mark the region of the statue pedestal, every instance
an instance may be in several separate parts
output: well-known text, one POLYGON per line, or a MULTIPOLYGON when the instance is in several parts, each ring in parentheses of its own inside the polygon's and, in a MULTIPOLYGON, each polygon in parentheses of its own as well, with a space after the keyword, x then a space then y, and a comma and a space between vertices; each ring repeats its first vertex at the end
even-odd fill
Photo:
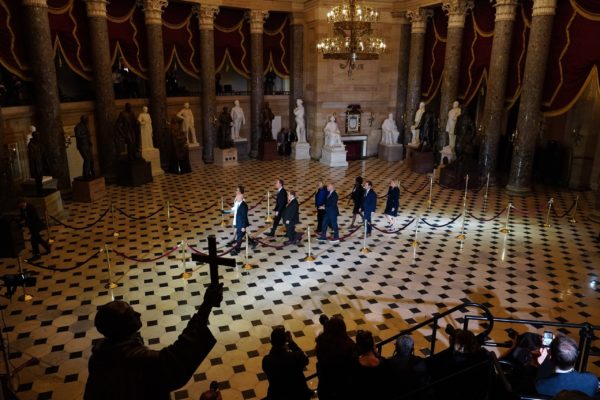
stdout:
POLYGON ((198 149, 200 146, 198 142, 194 142, 196 143, 188 143, 188 148, 190 151, 193 150, 198 149))
POLYGON ((478 168, 463 169, 459 169, 455 162, 454 164, 440 170, 439 180, 439 184, 456 189, 464 189, 465 185, 465 177, 469 175, 468 189, 475 189, 479 187, 480 183, 478 175, 478 168))
POLYGON ((258 159, 264 161, 270 161, 279 159, 279 155, 277 151, 277 142, 273 140, 263 139, 259 139, 258 159))
POLYGON ((332 167, 344 167, 349 165, 346 159, 346 150, 342 147, 336 147, 332 148, 326 146, 322 148, 322 153, 320 163, 332 167))
POLYGON ((160 154, 159 150, 155 148, 150 147, 143 149, 141 153, 143 158, 151 163, 152 177, 164 174, 164 172, 161 167, 160 158, 160 154))
POLYGON ((237 157, 238 161, 242 161, 250 159, 249 158, 248 140, 244 138, 234 139, 234 144, 237 150, 237 157))
POLYGON ((406 161, 409 167, 413 172, 423 174, 432 173, 434 166, 434 157, 433 152, 419 152, 413 147, 409 145, 407 149, 406 161))
MULTIPOLYGON (((23 196, 28 197, 37 197, 38 195, 36 190, 35 181, 34 179, 26 179, 21 185, 21 187, 23 192, 23 196)), ((52 192, 58 190, 57 188, 58 184, 58 180, 49 176, 44 176, 42 182, 44 195, 52 192)))
POLYGON ((45 213, 59 219, 65 218, 68 214, 64 209, 61 196, 60 191, 56 190, 54 191, 45 192, 44 196, 38 197, 25 197, 25 200, 36 208, 41 219, 44 221, 44 217, 45 213))
POLYGON ((440 165, 447 165, 451 163, 455 158, 455 154, 453 150, 448 146, 446 146, 441 150, 440 155, 440 165))
POLYGON ((228 166, 234 166, 238 165, 238 155, 237 148, 233 148, 225 149, 215 148, 214 155, 214 164, 225 167, 228 166))
POLYGON ((383 161, 394 162, 399 161, 403 159, 403 144, 386 144, 380 143, 378 150, 378 158, 383 161))
POLYGON ((293 142, 292 145, 292 158, 296 160, 300 160, 311 159, 310 152, 310 144, 307 142, 293 142))
POLYGON ((72 185, 73 199, 75 202, 92 203, 104 197, 106 193, 105 181, 104 177, 98 177, 91 180, 85 180, 77 178, 72 181, 72 185))
POLYGON ((135 160, 129 160, 126 159, 118 161, 117 166, 118 170, 117 183, 122 186, 139 186, 153 181, 152 174, 152 168, 150 162, 143 160, 145 159, 135 160))

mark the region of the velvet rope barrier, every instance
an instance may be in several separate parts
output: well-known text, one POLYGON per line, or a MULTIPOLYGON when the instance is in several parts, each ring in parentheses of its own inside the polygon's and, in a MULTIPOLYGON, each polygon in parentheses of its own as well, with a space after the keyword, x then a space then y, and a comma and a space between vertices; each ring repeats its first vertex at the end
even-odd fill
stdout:
POLYGON ((65 227, 69 229, 78 230, 83 230, 88 229, 94 226, 102 220, 107 214, 110 210, 110 208, 107 208, 93 223, 85 225, 81 227, 77 227, 72 225, 67 224, 50 215, 49 216, 52 220, 65 227))
POLYGON ((402 231, 412 224, 416 219, 417 218, 412 218, 409 222, 397 229, 392 231, 390 231, 383 229, 379 228, 375 225, 371 223, 368 223, 371 227, 379 232, 392 235, 392 234, 396 234, 402 231))
POLYGON ((40 269, 55 272, 68 272, 82 267, 97 257, 98 257, 101 251, 97 251, 86 259, 75 264, 74 266, 66 268, 57 268, 49 267, 43 264, 26 260, 24 260, 27 264, 40 269))
POLYGON ((423 190, 428 186, 429 186, 429 181, 426 181, 421 187, 414 191, 409 190, 407 187, 402 184, 400 184, 400 187, 406 192, 410 194, 415 195, 422 191, 423 190))
POLYGON ((178 245, 170 249, 165 253, 157 257, 153 258, 143 259, 139 259, 122 253, 115 249, 111 249, 112 252, 121 257, 130 261, 141 263, 154 262, 166 257, 170 255, 177 250, 180 246, 178 245))
MULTIPOLYGON (((187 248, 194 253, 199 255, 208 256, 208 254, 203 252, 202 252, 193 246, 188 245, 187 248)), ((235 243, 234 245, 225 251, 218 254, 216 255, 221 256, 223 256, 228 254, 232 251, 237 247, 238 247, 238 243, 235 243)))
POLYGON ((185 210, 181 208, 175 206, 171 204, 170 207, 176 210, 186 214, 199 214, 208 211, 214 207, 218 207, 218 203, 215 203, 201 210, 195 210, 193 211, 189 210, 185 210))
MULTIPOLYGON (((257 203, 247 209, 249 210, 247 211, 251 211, 252 210, 262 203, 266 198, 266 196, 263 196, 257 203)), ((227 201, 225 202, 229 207, 233 207, 234 205, 235 204, 227 201)))
POLYGON ((460 218, 463 214, 461 213, 445 224, 439 225, 432 224, 427 222, 425 218, 421 218, 421 221, 427 225, 434 228, 441 228, 450 225, 460 218))
POLYGON ((574 208, 576 204, 576 201, 573 201, 573 203, 571 205, 564 213, 560 214, 556 211, 556 207, 552 208, 552 212, 555 217, 559 219, 560 219, 570 214, 571 212, 574 208))
POLYGON ((309 195, 306 199, 299 203, 299 205, 302 205, 309 201, 313 199, 313 196, 318 192, 316 191, 315 191, 309 195))
POLYGON ((487 219, 485 218, 475 216, 473 213, 469 212, 468 213, 467 215, 479 221, 484 222, 489 222, 498 218, 503 214, 505 213, 508 207, 505 207, 505 208, 496 214, 492 217, 487 219))
POLYGON ((121 209, 116 207, 115 208, 117 211, 126 217, 132 220, 141 220, 148 219, 152 217, 162 211, 165 207, 166 206, 162 206, 154 212, 146 216, 140 217, 136 217, 132 215, 128 214, 121 209))

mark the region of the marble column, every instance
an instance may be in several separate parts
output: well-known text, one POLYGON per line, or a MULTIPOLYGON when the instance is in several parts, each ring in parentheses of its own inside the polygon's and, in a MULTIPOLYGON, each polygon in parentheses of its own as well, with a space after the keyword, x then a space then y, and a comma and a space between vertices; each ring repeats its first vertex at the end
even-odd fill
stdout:
MULTIPOLYGON (((410 127, 413 123, 416 111, 421 98, 421 87, 425 36, 427 24, 427 19, 434 14, 431 10, 422 8, 414 10, 410 10, 406 12, 406 16, 411 23, 411 32, 408 74, 408 80, 406 100, 405 127, 405 131, 409 131, 410 127)), ((403 144, 407 144, 410 138, 409 135, 405 135, 403 144)))
POLYGON ((166 124, 168 118, 167 113, 166 86, 164 60, 164 52, 162 32, 162 14, 163 10, 168 4, 168 0, 143 0, 143 8, 145 19, 147 41, 148 67, 148 81, 150 90, 149 99, 149 112, 151 116, 155 146, 159 148, 162 168, 167 169, 168 167, 170 151, 168 131, 166 124))
POLYGON ((258 142, 261 136, 260 112, 263 106, 264 98, 263 49, 263 27, 265 19, 268 17, 268 12, 261 10, 249 10, 246 15, 250 23, 251 40, 251 121, 250 156, 254 158, 258 157, 258 142))
POLYGON ((458 85, 460 74, 461 56, 465 19, 468 10, 473 8, 473 1, 469 0, 450 0, 443 3, 442 8, 448 15, 448 28, 446 45, 445 50, 445 58, 441 88, 440 111, 440 128, 445 128, 448 117, 448 112, 452 107, 452 103, 458 100, 458 85))
POLYGON ((504 110, 512 36, 516 14, 517 0, 497 0, 495 5, 496 11, 489 75, 492 79, 488 79, 483 118, 484 130, 484 136, 480 154, 480 173, 483 178, 490 174, 490 179, 495 180, 498 152, 498 146, 504 119, 504 110))
POLYGON ((48 164, 50 174, 57 179, 59 189, 64 192, 70 190, 70 182, 63 127, 60 115, 60 101, 59 97, 56 71, 54 61, 48 15, 48 8, 46 0, 22 0, 25 18, 25 29, 29 35, 28 45, 31 73, 35 93, 34 98, 34 124, 38 130, 48 164))
MULTIPOLYGON (((9 155, 7 146, 6 133, 4 127, 4 122, 2 112, 2 108, 0 105, 0 216, 4 213, 14 212, 16 208, 16 198, 18 195, 13 178, 9 163, 9 155)), ((1 101, 2 93, 0 93, 0 103, 1 101)))
POLYGON ((202 98, 201 102, 202 120, 202 156, 204 163, 214 163, 214 149, 216 141, 216 134, 213 123, 215 117, 217 112, 216 107, 216 89, 215 76, 214 53, 214 19, 220 9, 216 6, 201 5, 196 8, 199 20, 200 34, 200 51, 202 63, 201 72, 201 76, 202 98))
POLYGON ((92 54, 92 67, 94 79, 95 103, 94 101, 96 141, 98 148, 101 172, 109 183, 116 180, 116 160, 117 156, 114 133, 115 113, 115 97, 113 85, 107 83, 112 81, 112 65, 109 48, 106 6, 107 0, 87 0, 86 3, 91 46, 94 50, 92 54))
POLYGON ((395 116, 400 133, 399 142, 404 144, 404 139, 405 125, 407 117, 406 113, 408 80, 410 47, 411 35, 411 26, 405 12, 393 12, 392 15, 400 26, 400 34, 398 38, 399 44, 398 77, 396 103, 396 111, 395 116))
POLYGON ((536 142, 541 126, 543 117, 540 111, 548 55, 551 42, 551 36, 557 0, 534 0, 531 26, 524 73, 517 124, 517 133, 513 145, 513 150, 510 173, 507 188, 510 193, 525 195, 531 192, 532 182, 533 162, 536 142))
POLYGON ((291 15, 291 20, 290 31, 291 37, 290 44, 291 48, 290 61, 290 86, 289 109, 289 127, 291 130, 295 129, 295 119, 293 111, 296 106, 296 100, 303 98, 303 93, 304 79, 303 81, 304 71, 303 67, 304 63, 303 58, 304 22, 303 13, 298 12, 291 15))

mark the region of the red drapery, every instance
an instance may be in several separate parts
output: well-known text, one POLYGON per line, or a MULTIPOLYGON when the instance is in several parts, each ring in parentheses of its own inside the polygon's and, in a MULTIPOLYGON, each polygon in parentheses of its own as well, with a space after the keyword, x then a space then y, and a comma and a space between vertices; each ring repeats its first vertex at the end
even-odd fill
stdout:
POLYGON ((444 64, 448 19, 440 6, 434 9, 433 19, 428 20, 425 38, 425 46, 422 77, 422 99, 427 102, 431 101, 435 96, 439 89, 444 64))
POLYGON ((107 6, 108 22, 108 29, 110 52, 114 63, 117 57, 121 57, 121 62, 131 71, 142 78, 146 79, 147 61, 146 41, 144 15, 140 8, 136 6, 136 0, 121 0, 109 2, 107 6))
POLYGON ((265 73, 271 70, 281 77, 284 78, 289 76, 288 62, 289 60, 289 17, 287 13, 270 12, 268 18, 265 23, 263 38, 263 62, 265 73))
POLYGON ((165 69, 169 70, 174 62, 188 74, 199 79, 200 57, 198 49, 200 41, 199 35, 198 20, 192 14, 192 8, 191 4, 170 2, 163 14, 163 37, 165 64, 165 69))
POLYGON ((513 34, 508 72, 507 88, 506 93, 506 99, 508 108, 512 107, 520 96, 523 78, 524 69, 530 29, 532 10, 532 0, 523 0, 517 7, 515 24, 513 30, 513 34))
POLYGON ((244 19, 244 10, 232 9, 222 7, 216 17, 214 30, 215 54, 215 71, 218 72, 228 63, 232 66, 237 73, 249 79, 250 69, 248 68, 250 61, 250 30, 248 22, 244 19))
POLYGON ((0 0, 0 64, 10 72, 22 79, 29 79, 28 61, 27 57, 25 44, 28 40, 26 34, 24 20, 24 15, 22 11, 22 6, 20 1, 10 1, 0 0))

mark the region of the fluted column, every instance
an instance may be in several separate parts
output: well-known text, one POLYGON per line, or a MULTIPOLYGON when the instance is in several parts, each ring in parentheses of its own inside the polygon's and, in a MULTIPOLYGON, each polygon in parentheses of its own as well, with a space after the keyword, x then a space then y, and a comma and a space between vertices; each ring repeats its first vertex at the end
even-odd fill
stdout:
POLYGON ((291 49, 290 60, 290 86, 289 109, 289 127, 293 130, 295 126, 295 118, 293 113, 297 99, 303 98, 303 93, 304 79, 303 81, 304 72, 303 67, 304 63, 303 58, 304 22, 303 13, 292 13, 290 29, 291 37, 290 44, 291 49))
POLYGON ((152 122, 154 140, 160 151, 161 164, 164 169, 168 168, 169 158, 169 142, 168 131, 166 125, 167 117, 166 87, 164 61, 164 52, 162 30, 162 14, 163 10, 168 4, 168 0, 143 0, 143 8, 145 19, 147 42, 148 64, 148 80, 150 89, 149 100, 149 112, 151 116, 152 122))
POLYGON ((507 190, 514 194, 527 194, 531 192, 531 183, 535 146, 541 125, 542 117, 540 109, 543 92, 543 87, 546 71, 546 66, 550 44, 554 17, 556 10, 556 0, 534 0, 530 33, 527 51, 525 68, 517 124, 517 133, 514 143, 510 172, 507 190))
POLYGON ((54 178, 58 178, 58 187, 62 192, 70 190, 70 183, 64 135, 60 113, 60 101, 59 97, 56 71, 54 61, 46 0, 23 0, 26 30, 29 35, 28 45, 31 73, 34 83, 35 97, 34 95, 35 122, 44 150, 50 172, 54 178))
POLYGON ((406 16, 406 12, 393 12, 392 15, 400 26, 400 34, 398 38, 399 44, 398 77, 396 104, 396 113, 395 117, 400 131, 399 142, 403 144, 404 140, 407 98, 408 79, 411 33, 411 25, 409 20, 406 16))
POLYGON ((261 10, 252 10, 247 12, 246 16, 250 22, 251 42, 251 136, 250 140, 251 144, 250 156, 254 158, 258 157, 258 142, 261 136, 260 112, 263 106, 264 97, 263 54, 263 28, 265 19, 268 17, 268 12, 261 10))
POLYGON ((202 63, 201 72, 201 76, 202 98, 201 102, 202 108, 202 140, 203 152, 202 156, 205 163, 214 163, 214 150, 216 139, 216 133, 213 124, 213 120, 216 113, 216 98, 214 52, 214 19, 220 10, 217 6, 201 5, 195 9, 198 14, 200 30, 200 51, 202 63))
POLYGON ((86 0, 91 49, 95 49, 91 52, 92 58, 92 67, 94 78, 95 102, 95 127, 101 172, 109 182, 114 181, 116 176, 116 151, 114 133, 115 111, 115 97, 113 85, 107 83, 112 81, 112 65, 109 48, 109 42, 107 22, 106 0, 86 0))
POLYGON ((443 9, 448 15, 448 30, 445 51, 445 59, 442 80, 440 106, 440 127, 445 128, 448 116, 447 115, 451 107, 453 102, 457 100, 458 90, 458 84, 460 71, 462 43, 466 13, 473 7, 473 0, 450 0, 442 4, 443 9))
MULTIPOLYGON (((424 50, 425 36, 427 24, 427 19, 433 15, 431 10, 421 8, 416 10, 410 10, 405 13, 411 24, 411 30, 410 49, 406 103, 405 132, 409 129, 413 122, 415 113, 418 107, 421 96, 422 71, 424 50)), ((403 144, 407 144, 409 138, 405 135, 403 144)))
POLYGON ((493 78, 488 80, 483 119, 484 123, 484 136, 480 154, 480 170, 481 176, 486 177, 488 173, 494 181, 497 162, 499 137, 500 139, 503 118, 511 43, 516 13, 517 0, 497 0, 495 6, 496 10, 489 76, 493 78))

